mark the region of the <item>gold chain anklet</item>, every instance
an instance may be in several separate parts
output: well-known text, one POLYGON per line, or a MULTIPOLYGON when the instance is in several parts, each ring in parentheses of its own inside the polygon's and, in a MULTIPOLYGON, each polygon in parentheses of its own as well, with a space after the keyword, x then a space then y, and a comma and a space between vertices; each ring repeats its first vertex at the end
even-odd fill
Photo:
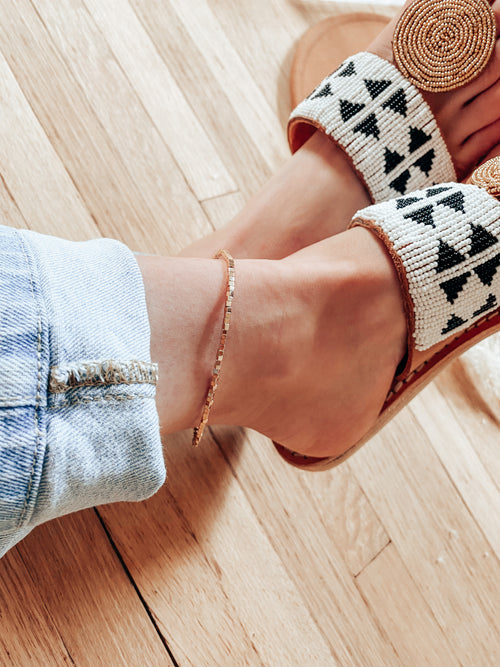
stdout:
POLYGON ((235 263, 233 257, 225 250, 219 250, 214 257, 214 259, 224 259, 227 269, 227 281, 222 330, 218 351, 208 390, 202 415, 199 426, 194 428, 192 443, 192 447, 197 447, 203 435, 213 403, 218 384, 224 353, 226 342, 231 320, 232 307, 235 285, 235 263))

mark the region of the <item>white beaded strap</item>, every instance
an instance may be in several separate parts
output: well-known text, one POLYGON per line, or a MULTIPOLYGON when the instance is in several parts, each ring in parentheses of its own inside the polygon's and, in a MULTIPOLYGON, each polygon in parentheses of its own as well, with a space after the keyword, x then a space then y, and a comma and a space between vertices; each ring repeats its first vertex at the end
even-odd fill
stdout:
POLYGON ((498 311, 500 304, 500 202, 491 196, 484 190, 473 185, 448 183, 409 194, 397 199, 365 208, 356 214, 351 225, 372 228, 385 243, 400 273, 404 272, 402 283, 407 283, 410 308, 410 322, 414 321, 414 345, 416 350, 424 350, 468 327, 492 311, 498 311))
POLYGON ((432 112, 420 93, 392 64, 370 53, 362 52, 346 60, 337 71, 325 78, 312 94, 297 106, 290 116, 287 135, 293 153, 319 128, 334 139, 350 157, 355 168, 363 178, 374 202, 382 201, 441 182, 456 181, 456 175, 452 160, 432 112))

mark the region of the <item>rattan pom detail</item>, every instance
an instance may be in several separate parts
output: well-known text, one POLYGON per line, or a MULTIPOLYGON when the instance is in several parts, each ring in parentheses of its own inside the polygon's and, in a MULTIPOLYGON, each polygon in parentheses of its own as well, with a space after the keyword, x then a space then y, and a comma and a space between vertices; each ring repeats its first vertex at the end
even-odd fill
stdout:
POLYGON ((496 28, 495 17, 488 0, 416 0, 402 13, 395 30, 393 40, 393 51, 396 64, 404 76, 420 89, 432 92, 444 92, 462 86, 476 78, 488 63, 496 42, 496 28))
POLYGON ((495 157, 482 165, 473 172, 471 179, 471 183, 486 190, 491 195, 500 200, 500 157, 495 157))

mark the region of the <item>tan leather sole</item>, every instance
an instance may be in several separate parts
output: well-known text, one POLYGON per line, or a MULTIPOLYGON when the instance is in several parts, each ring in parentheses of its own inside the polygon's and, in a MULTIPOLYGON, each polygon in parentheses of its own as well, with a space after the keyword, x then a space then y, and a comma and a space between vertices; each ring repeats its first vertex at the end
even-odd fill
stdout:
POLYGON ((441 349, 424 360, 420 364, 404 381, 394 382, 393 387, 387 397, 383 408, 378 418, 373 426, 363 438, 339 456, 318 458, 299 455, 274 442, 276 448, 280 454, 287 462, 296 467, 312 471, 323 471, 339 465, 352 455, 375 435, 430 382, 434 379, 439 372, 452 361, 477 343, 491 335, 500 331, 500 310, 497 310, 476 323, 457 337, 448 341, 441 349))
POLYGON ((365 49, 389 22, 388 17, 370 13, 350 13, 326 19, 311 27, 301 38, 298 42, 291 68, 290 81, 290 95, 292 108, 298 105, 304 98, 308 96, 325 77, 330 74, 348 57, 365 49))

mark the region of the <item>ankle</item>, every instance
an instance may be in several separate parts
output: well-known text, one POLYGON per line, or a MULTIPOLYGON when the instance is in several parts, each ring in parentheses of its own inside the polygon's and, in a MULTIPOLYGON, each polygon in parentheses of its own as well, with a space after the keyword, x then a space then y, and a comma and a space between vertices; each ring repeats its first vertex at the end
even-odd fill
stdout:
POLYGON ((344 224, 342 231, 346 229, 345 223, 350 221, 355 212, 371 203, 369 194, 360 176, 356 171, 349 156, 345 152, 334 140, 321 131, 316 131, 298 152, 296 155, 306 152, 310 152, 315 163, 311 165, 311 171, 319 172, 321 166, 325 171, 325 178, 329 179, 330 189, 334 188, 337 195, 335 201, 339 217, 342 217, 344 224))
MULTIPOLYGON (((166 258, 151 256, 138 256, 137 260, 143 276, 151 333, 151 359, 159 365, 159 379, 157 389, 157 405, 162 432, 167 433, 196 426, 201 416, 220 341, 225 293, 225 268, 222 261, 187 258, 166 258)), ((282 378, 289 374, 288 368, 294 348, 289 339, 290 333, 303 316, 305 305, 294 298, 289 267, 281 262, 262 260, 238 260, 236 264, 236 284, 232 310, 232 318, 216 395, 209 422, 239 425, 252 425, 262 407, 262 396, 271 394, 282 378)))
POLYGON ((407 343, 407 324, 400 281, 394 264, 385 246, 372 232, 360 227, 355 227, 338 237, 337 251, 346 259, 348 268, 344 280, 344 291, 349 297, 348 309, 352 309, 353 320, 359 323, 358 330, 361 337, 357 344, 362 345, 362 337, 371 339, 371 344, 378 342, 388 365, 395 369, 406 353, 407 343))
POLYGON ((151 360, 159 365, 159 376, 156 399, 162 432, 167 433, 192 427, 196 424, 201 414, 220 338, 225 292, 225 268, 223 262, 209 259, 175 258, 166 258, 155 256, 138 256, 137 260, 143 276, 151 334, 151 360))
POLYGON ((266 404, 266 397, 280 394, 280 385, 289 374, 295 348, 292 343, 291 332, 304 315, 305 305, 294 292, 293 285, 294 279, 288 266, 281 261, 258 260, 238 260, 236 264, 236 286, 233 304, 231 328, 226 345, 226 350, 217 395, 210 417, 210 423, 246 426, 254 426, 259 422, 262 411, 266 404))
POLYGON ((315 284, 313 293, 315 301, 323 304, 323 309, 328 315, 328 304, 335 305, 334 321, 339 324, 354 347, 363 345, 364 338, 372 338, 387 342, 383 347, 389 362, 396 366, 406 353, 407 329, 401 287, 394 264, 385 246, 369 230, 359 227, 354 227, 348 231, 305 249, 288 258, 287 262, 307 262, 314 265, 315 284))

